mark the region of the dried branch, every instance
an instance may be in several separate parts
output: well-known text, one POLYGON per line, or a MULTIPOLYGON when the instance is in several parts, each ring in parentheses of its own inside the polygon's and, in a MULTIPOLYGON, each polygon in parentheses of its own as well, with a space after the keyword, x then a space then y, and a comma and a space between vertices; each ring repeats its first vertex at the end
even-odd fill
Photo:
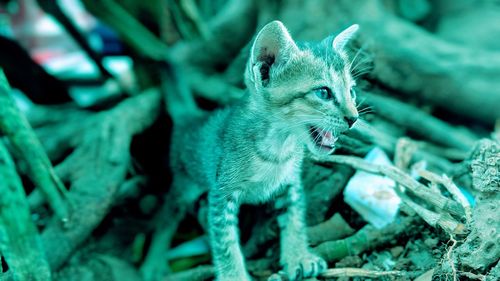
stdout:
POLYGON ((333 269, 329 269, 320 275, 324 278, 331 278, 336 277, 334 278, 347 277, 355 277, 374 278, 378 278, 386 276, 401 277, 408 275, 408 272, 402 271, 377 271, 355 268, 337 268, 333 269))
MULTIPOLYGON (((404 277, 409 275, 409 273, 404 271, 379 271, 369 270, 357 268, 336 268, 332 269, 328 269, 319 276, 325 278, 334 278, 349 277, 368 278, 393 277, 404 277)), ((287 281, 291 280, 283 274, 277 273, 279 274, 274 274, 269 277, 266 281, 287 281)), ((314 278, 312 279, 306 279, 309 280, 319 280, 314 278)))
POLYGON ((460 203, 464 209, 465 213, 465 217, 467 222, 471 222, 472 212, 471 207, 469 202, 464 195, 450 178, 444 174, 441 176, 426 170, 421 170, 423 171, 419 171, 419 175, 424 178, 434 183, 443 185, 450 193, 456 201, 460 203))
POLYGON ((39 140, 31 128, 27 120, 16 106, 14 101, 10 95, 10 88, 4 74, 0 70, 0 131, 6 135, 16 154, 26 163, 28 170, 28 174, 32 180, 47 198, 49 204, 60 219, 66 221, 69 217, 69 205, 67 199, 67 191, 57 175, 54 172, 52 165, 39 140))
POLYGON ((9 267, 9 272, 13 280, 20 280, 47 281, 51 280, 50 268, 45 257, 38 232, 31 218, 29 207, 21 181, 16 172, 14 162, 0 139, 0 194, 0 231, 1 235, 0 246, 0 253, 4 258, 9 267))
POLYGON ((354 229, 349 226, 349 225, 339 213, 335 213, 331 218, 325 221, 314 226, 308 227, 307 230, 310 245, 317 245, 321 243, 326 241, 330 241, 346 237, 354 233, 354 229))
POLYGON ((394 222, 381 229, 377 229, 370 225, 364 227, 353 235, 344 239, 325 242, 312 249, 328 262, 337 261, 347 256, 360 254, 370 249, 389 243, 394 240, 395 237, 400 237, 403 233, 410 234, 417 226, 415 217, 402 217, 401 221, 394 222))
POLYGON ((334 155, 320 158, 314 158, 318 161, 323 162, 330 162, 349 165, 357 169, 363 170, 367 172, 383 175, 388 177, 407 188, 414 194, 427 202, 433 206, 439 209, 457 216, 462 217, 464 216, 464 210, 460 204, 445 197, 438 193, 432 191, 399 169, 391 165, 382 165, 372 164, 367 162, 361 158, 358 157, 334 155))
POLYGON ((449 216, 449 215, 437 213, 429 210, 415 203, 408 198, 404 198, 403 202, 408 206, 417 214, 432 227, 436 227, 439 226, 449 234, 452 235, 461 234, 465 234, 466 229, 464 224, 458 222, 449 216))
POLYGON ((58 268, 74 250, 80 244, 87 238, 104 217, 113 203, 116 192, 125 180, 131 162, 129 149, 133 136, 151 125, 159 114, 161 107, 161 96, 157 90, 151 90, 126 100, 110 110, 97 114, 92 122, 84 123, 87 127, 80 128, 79 132, 81 136, 77 137, 76 148, 56 169, 62 178, 71 182, 71 190, 68 195, 74 204, 77 211, 73 214, 71 223, 66 229, 53 220, 42 233, 42 237, 50 265, 54 269, 58 268))

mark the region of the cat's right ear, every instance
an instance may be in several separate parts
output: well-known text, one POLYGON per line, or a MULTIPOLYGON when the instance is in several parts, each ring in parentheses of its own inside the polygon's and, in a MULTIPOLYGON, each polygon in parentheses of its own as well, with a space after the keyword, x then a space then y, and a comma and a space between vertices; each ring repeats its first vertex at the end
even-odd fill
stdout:
POLYGON ((344 30, 334 38, 333 43, 333 47, 335 51, 340 52, 338 53, 343 52, 344 47, 346 46, 348 42, 352 39, 359 29, 359 25, 358 24, 354 24, 344 30))
POLYGON ((253 44, 250 55, 250 69, 254 83, 258 83, 263 86, 265 86, 269 83, 271 67, 275 67, 287 61, 293 51, 298 50, 297 46, 282 22, 278 21, 273 21, 264 26, 257 35, 253 44))

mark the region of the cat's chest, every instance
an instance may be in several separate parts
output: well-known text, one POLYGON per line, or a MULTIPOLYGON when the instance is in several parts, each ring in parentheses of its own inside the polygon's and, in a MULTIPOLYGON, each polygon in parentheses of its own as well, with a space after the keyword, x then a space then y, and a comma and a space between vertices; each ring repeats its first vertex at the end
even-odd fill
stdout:
POLYGON ((256 160, 254 161, 257 162, 253 165, 252 174, 250 178, 250 182, 261 182, 268 185, 274 185, 281 184, 294 176, 298 169, 297 163, 293 159, 283 163, 275 163, 256 160))
POLYGON ((246 198, 245 202, 252 203, 265 202, 274 195, 279 192, 289 184, 291 184, 300 174, 300 164, 296 159, 292 159, 284 163, 275 163, 256 160, 253 162, 249 171, 247 183, 245 188, 246 198))

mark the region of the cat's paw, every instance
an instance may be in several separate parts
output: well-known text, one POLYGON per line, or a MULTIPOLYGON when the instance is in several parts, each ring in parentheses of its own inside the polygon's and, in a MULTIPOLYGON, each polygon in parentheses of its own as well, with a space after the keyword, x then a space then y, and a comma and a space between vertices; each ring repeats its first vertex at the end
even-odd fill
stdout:
POLYGON ((299 255, 286 257, 286 258, 283 264, 284 270, 288 276, 289 280, 293 281, 298 280, 305 278, 316 277, 327 269, 327 263, 320 257, 308 251, 301 255, 299 255))

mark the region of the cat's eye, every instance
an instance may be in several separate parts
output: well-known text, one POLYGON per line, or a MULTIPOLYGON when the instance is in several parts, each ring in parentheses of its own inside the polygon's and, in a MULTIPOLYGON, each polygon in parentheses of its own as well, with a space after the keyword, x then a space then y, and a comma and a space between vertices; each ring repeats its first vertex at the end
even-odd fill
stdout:
POLYGON ((351 87, 350 92, 351 97, 353 100, 356 99, 356 93, 354 89, 352 88, 351 87))
POLYGON ((313 90, 313 91, 317 97, 318 97, 323 100, 334 100, 335 98, 330 89, 326 88, 327 87, 324 87, 313 90))

